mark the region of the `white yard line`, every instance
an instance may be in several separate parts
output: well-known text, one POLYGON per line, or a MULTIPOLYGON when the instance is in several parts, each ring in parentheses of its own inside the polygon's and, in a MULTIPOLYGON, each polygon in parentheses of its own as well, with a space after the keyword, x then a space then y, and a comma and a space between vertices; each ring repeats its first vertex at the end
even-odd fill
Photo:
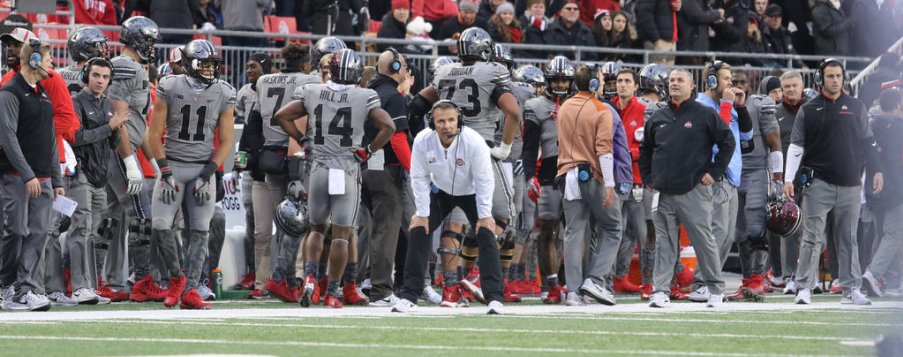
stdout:
MULTIPOLYGON (((836 326, 840 325, 847 326, 876 327, 903 327, 903 318, 900 324, 869 323, 849 322, 831 322, 797 321, 765 320, 739 320, 735 319, 725 320, 716 320, 698 319, 676 318, 671 319, 648 317, 638 317, 616 316, 607 315, 609 316, 568 316, 567 319, 584 320, 598 320, 603 321, 607 320, 616 321, 645 321, 664 322, 687 323, 707 323, 709 324, 718 322, 743 324, 782 325, 800 325, 823 326, 836 326)), ((544 315, 512 315, 511 318, 540 319, 558 319, 561 317, 556 317, 544 315)))
MULTIPOLYGON (((535 348, 490 346, 442 345, 386 344, 369 344, 297 341, 258 341, 236 340, 192 339, 162 338, 133 338, 99 337, 55 336, 34 336, 0 335, 0 340, 77 341, 102 342, 147 343, 207 344, 218 345, 292 346, 303 347, 318 347, 371 350, 376 349, 393 349, 434 351, 438 350, 455 351, 467 350, 472 351, 501 352, 554 353, 572 353, 600 355, 605 354, 645 355, 721 356, 746 356, 750 354, 726 352, 700 352, 648 350, 579 349, 565 348, 535 348)), ((759 356, 798 356, 796 355, 766 355, 759 356)))
MULTIPOLYGON (((46 312, 0 313, 0 319, 7 321, 68 321, 85 320, 138 319, 190 319, 257 318, 267 317, 280 318, 380 317, 471 316, 485 316, 486 308, 482 306, 474 306, 467 308, 444 308, 429 306, 420 306, 416 313, 406 314, 391 313, 389 308, 349 307, 341 309, 313 308, 254 308, 198 310, 183 310, 173 309, 159 310, 79 311, 78 308, 70 309, 56 309, 46 312)), ((874 309, 881 311, 883 316, 891 312, 903 314, 903 302, 895 301, 879 301, 870 306, 860 306, 842 305, 838 303, 816 303, 809 305, 796 305, 789 303, 750 304, 740 303, 727 303, 718 309, 707 309, 704 304, 674 304, 664 309, 652 309, 643 304, 625 304, 613 306, 592 305, 580 307, 571 307, 560 305, 507 305, 504 312, 509 315, 540 315, 565 319, 576 316, 608 316, 620 314, 648 314, 652 317, 672 315, 676 317, 683 313, 713 313, 718 315, 737 312, 779 312, 783 314, 798 311, 868 313, 874 309)))
POLYGON ((182 321, 175 323, 170 321, 150 320, 142 321, 117 321, 116 323, 142 324, 191 325, 214 326, 255 327, 313 329, 366 330, 381 330, 402 332, 407 331, 420 331, 443 332, 515 334, 570 335, 627 336, 648 337, 676 337, 742 339, 756 338, 805 341, 823 341, 856 340, 852 337, 815 336, 773 335, 743 334, 713 333, 647 332, 596 330, 546 329, 481 328, 471 327, 451 327, 403 326, 355 325, 307 324, 269 323, 182 321))

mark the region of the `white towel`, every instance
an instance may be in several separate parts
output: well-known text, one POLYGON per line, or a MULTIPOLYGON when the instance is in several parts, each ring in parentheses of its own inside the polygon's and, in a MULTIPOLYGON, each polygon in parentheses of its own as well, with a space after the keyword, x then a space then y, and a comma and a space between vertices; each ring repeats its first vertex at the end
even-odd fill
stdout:
POLYGON ((579 186, 578 172, 578 168, 576 166, 567 172, 566 177, 566 182, 565 186, 564 199, 570 201, 582 199, 581 192, 579 186))

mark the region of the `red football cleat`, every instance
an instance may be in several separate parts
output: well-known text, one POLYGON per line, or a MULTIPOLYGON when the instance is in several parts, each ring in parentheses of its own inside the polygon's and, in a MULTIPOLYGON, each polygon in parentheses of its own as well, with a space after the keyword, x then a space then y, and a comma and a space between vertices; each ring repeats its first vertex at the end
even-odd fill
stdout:
POLYGON ((640 287, 634 284, 628 280, 626 276, 619 277, 615 277, 613 283, 613 288, 616 293, 632 294, 636 294, 640 292, 640 287))
POLYGON ((443 289, 442 300, 440 304, 441 307, 452 307, 467 306, 462 300, 462 293, 459 285, 453 285, 451 286, 445 286, 443 289))
POLYGON ((549 304, 560 304, 562 300, 562 291, 560 285, 554 284, 548 291, 548 295, 543 301, 544 303, 549 304))
POLYGON ((148 301, 161 302, 165 300, 166 294, 166 290, 163 289, 153 281, 153 277, 149 274, 134 284, 130 296, 130 300, 136 302, 144 302, 148 301))
POLYGON ((683 271, 674 275, 676 282, 682 287, 687 287, 692 285, 694 281, 694 273, 693 269, 688 268, 684 267, 683 271))
POLYGON ((329 307, 339 309, 337 308, 341 308, 344 306, 342 302, 337 298, 332 295, 328 294, 327 293, 324 302, 324 307, 329 307))
POLYGON ((299 301, 300 305, 304 307, 308 307, 312 304, 315 305, 319 303, 320 297, 320 289, 315 278, 314 279, 313 274, 309 274, 307 278, 304 280, 304 284, 302 288, 302 293, 299 301))
POLYGON ((757 274, 753 274, 748 280, 746 286, 747 291, 750 293, 761 296, 764 296, 765 292, 765 281, 763 275, 757 274))
POLYGON ((328 281, 328 276, 324 275, 319 278, 318 283, 318 291, 317 295, 319 296, 318 301, 322 300, 325 296, 327 291, 328 281))
POLYGON ((186 284, 186 277, 172 277, 169 282, 169 287, 166 292, 166 295, 164 301, 164 306, 168 308, 174 307, 178 303, 183 291, 185 290, 186 284))
POLYGON ((294 288, 288 286, 285 280, 282 280, 278 282, 272 279, 271 279, 265 284, 265 289, 278 298, 282 301, 288 303, 299 303, 301 295, 300 289, 294 288))
POLYGON ((676 284, 671 286, 671 290, 669 296, 670 300, 686 300, 689 298, 681 291, 681 287, 676 284))
POLYGON ((210 309, 212 305, 206 302, 201 298, 196 289, 191 289, 182 297, 180 305, 180 309, 201 309, 203 310, 210 309))
POLYGON ((369 299, 365 296, 359 293, 355 282, 351 281, 343 287, 343 303, 346 305, 364 305, 368 303, 369 299))
POLYGON ((238 283, 231 288, 234 290, 254 290, 254 285, 256 278, 256 273, 249 273, 244 275, 243 279, 238 283))
POLYGON ((503 297, 503 301, 506 302, 521 302, 521 297, 511 291, 509 287, 509 284, 504 284, 503 297))
POLYGON ((651 283, 649 284, 645 284, 641 286, 641 290, 640 294, 641 300, 649 300, 652 294, 653 289, 653 285, 651 283))
POLYGON ((269 295, 267 291, 263 289, 253 289, 248 295, 249 300, 250 299, 265 299, 269 297, 269 295))
POLYGON ((480 302, 481 303, 485 303, 485 298, 480 288, 469 280, 465 279, 459 282, 463 295, 470 300, 472 299, 480 302))
POLYGON ((113 289, 108 286, 104 285, 105 286, 100 286, 96 289, 96 293, 100 296, 104 297, 111 300, 111 302, 117 302, 124 301, 129 299, 129 294, 123 291, 113 289))

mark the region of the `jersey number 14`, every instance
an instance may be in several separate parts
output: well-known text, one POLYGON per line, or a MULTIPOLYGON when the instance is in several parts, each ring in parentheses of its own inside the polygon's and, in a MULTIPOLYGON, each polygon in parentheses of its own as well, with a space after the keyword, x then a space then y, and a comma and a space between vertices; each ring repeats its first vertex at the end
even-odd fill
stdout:
MULTIPOLYGON (((349 147, 353 146, 352 137, 354 131, 351 124, 352 118, 352 114, 351 107, 343 107, 338 109, 329 124, 327 135, 342 136, 339 143, 341 147, 349 147)), ((320 104, 315 107, 314 114, 314 124, 315 128, 314 143, 320 145, 324 144, 325 140, 322 129, 323 123, 323 104, 320 104)))

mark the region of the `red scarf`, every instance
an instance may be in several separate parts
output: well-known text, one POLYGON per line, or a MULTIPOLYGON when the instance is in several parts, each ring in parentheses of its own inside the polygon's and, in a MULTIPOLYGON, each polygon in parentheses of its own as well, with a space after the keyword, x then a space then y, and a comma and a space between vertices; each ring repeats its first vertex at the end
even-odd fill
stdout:
POLYGON ((508 28, 508 30, 511 36, 511 42, 514 43, 521 43, 522 41, 522 30, 514 25, 513 21, 512 23, 508 28))

